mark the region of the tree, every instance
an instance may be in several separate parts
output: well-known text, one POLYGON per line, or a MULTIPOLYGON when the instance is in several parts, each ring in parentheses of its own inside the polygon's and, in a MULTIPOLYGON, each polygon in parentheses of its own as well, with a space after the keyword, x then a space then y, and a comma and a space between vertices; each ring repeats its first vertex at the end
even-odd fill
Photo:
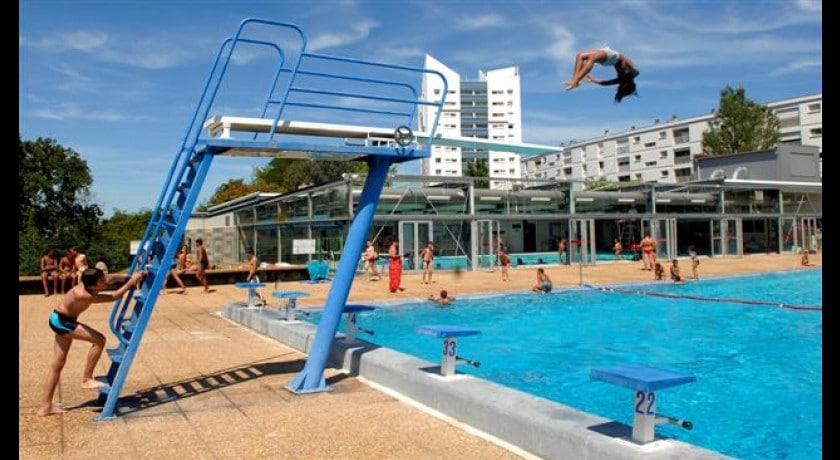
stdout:
MULTIPOLYGON (((465 176, 476 178, 489 178, 489 171, 487 161, 478 158, 474 158, 466 161, 466 169, 464 172, 465 176)), ((489 180, 478 180, 474 182, 476 188, 489 188, 489 180)))
POLYGON ((132 257, 130 253, 130 241, 135 240, 140 240, 145 232, 153 212, 149 209, 143 209, 136 213, 131 213, 117 209, 113 215, 102 222, 99 231, 99 237, 97 243, 91 244, 87 254, 90 261, 104 260, 113 272, 129 266, 132 257))
POLYGON ((240 179, 232 179, 220 185, 206 203, 203 204, 199 207, 204 209, 256 192, 250 185, 245 183, 244 179, 238 178, 240 179))
POLYGON ((103 211, 92 202, 90 188, 93 182, 87 163, 73 150, 62 146, 52 139, 40 138, 34 141, 23 141, 19 133, 18 159, 19 169, 18 183, 19 205, 19 273, 37 273, 39 257, 47 247, 65 248, 72 245, 82 248, 94 238, 103 211))
POLYGON ((38 230, 41 237, 48 239, 83 240, 94 231, 102 214, 101 209, 92 202, 90 188, 93 181, 86 161, 80 158, 79 154, 71 149, 63 147, 53 139, 39 138, 35 141, 22 141, 19 134, 19 233, 23 233, 28 228, 33 227, 38 230))
POLYGON ((258 168, 253 183, 268 184, 277 184, 284 191, 292 191, 306 185, 316 185, 341 179, 343 174, 364 174, 368 172, 367 163, 352 161, 307 160, 295 160, 275 158, 264 168, 258 168))
POLYGON ((617 182, 611 181, 605 176, 601 176, 599 177, 589 177, 585 179, 585 183, 584 190, 590 191, 619 190, 619 185, 617 182))
POLYGON ((710 155, 716 155, 764 150, 772 148, 778 144, 780 136, 779 132, 780 122, 769 107, 758 104, 746 98, 745 91, 742 87, 734 89, 728 86, 721 91, 720 105, 707 131, 703 133, 703 152, 710 155))

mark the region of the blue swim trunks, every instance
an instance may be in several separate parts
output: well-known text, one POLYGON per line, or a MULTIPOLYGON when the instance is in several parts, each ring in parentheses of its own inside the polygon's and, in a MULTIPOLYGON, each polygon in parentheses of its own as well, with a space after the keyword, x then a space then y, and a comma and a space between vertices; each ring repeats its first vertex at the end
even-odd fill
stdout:
POLYGON ((547 281, 543 281, 541 284, 541 289, 546 293, 550 293, 553 287, 551 282, 547 281))
POLYGON ((74 331, 78 325, 77 319, 73 317, 60 313, 55 310, 50 314, 49 321, 49 326, 56 334, 61 335, 67 334, 74 331))

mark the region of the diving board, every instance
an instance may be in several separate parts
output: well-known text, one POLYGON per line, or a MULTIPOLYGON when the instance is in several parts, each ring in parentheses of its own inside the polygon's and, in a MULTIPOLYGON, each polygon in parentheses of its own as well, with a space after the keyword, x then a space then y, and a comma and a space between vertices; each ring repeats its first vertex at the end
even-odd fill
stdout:
MULTIPOLYGON (((233 139, 235 133, 269 133, 350 139, 365 140, 376 142, 394 142, 396 127, 388 128, 287 120, 278 120, 276 124, 274 119, 216 115, 210 118, 204 124, 204 128, 211 138, 224 139, 233 139)), ((431 135, 426 132, 413 132, 417 144, 429 148, 431 144, 454 147, 509 152, 524 154, 543 154, 561 151, 561 147, 526 143, 511 143, 481 138, 443 135, 439 133, 431 135)))
POLYGON ((396 127, 390 129, 348 125, 299 121, 279 120, 275 129, 275 123, 274 119, 228 116, 213 116, 204 123, 204 127, 212 138, 231 138, 233 132, 256 133, 271 133, 273 128, 275 133, 297 135, 361 139, 370 138, 393 138, 396 127))

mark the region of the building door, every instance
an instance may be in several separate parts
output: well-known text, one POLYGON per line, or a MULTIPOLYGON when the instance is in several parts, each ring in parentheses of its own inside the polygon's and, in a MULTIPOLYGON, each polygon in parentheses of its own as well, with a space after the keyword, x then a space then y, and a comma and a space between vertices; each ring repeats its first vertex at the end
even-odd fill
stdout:
POLYGON ((404 269, 409 270, 422 271, 422 264, 419 259, 419 253, 425 248, 429 241, 433 241, 433 225, 432 221, 400 221, 398 235, 399 242, 399 246, 404 258, 404 269))
POLYGON ((678 254, 677 229, 676 218, 656 218, 652 219, 646 219, 642 221, 643 235, 650 235, 656 244, 655 251, 657 260, 673 260, 678 254))
POLYGON ((817 237, 815 231, 817 227, 817 218, 813 217, 801 217, 797 226, 797 233, 798 237, 796 240, 798 247, 807 249, 812 252, 817 251, 817 237))
POLYGON ((597 256, 595 234, 595 219, 570 219, 569 228, 570 239, 567 248, 570 255, 570 263, 580 263, 584 265, 594 265, 597 260, 597 256))
POLYGON ((741 218, 723 218, 710 221, 711 228, 712 242, 711 252, 713 256, 718 255, 728 255, 743 256, 743 239, 741 218))
POLYGON ((779 248, 780 252, 793 252, 796 244, 796 218, 781 218, 780 233, 780 241, 779 248))
POLYGON ((493 267, 496 263, 499 243, 501 241, 500 230, 500 223, 496 220, 477 220, 473 222, 473 232, 474 238, 471 238, 472 269, 487 268, 493 267))

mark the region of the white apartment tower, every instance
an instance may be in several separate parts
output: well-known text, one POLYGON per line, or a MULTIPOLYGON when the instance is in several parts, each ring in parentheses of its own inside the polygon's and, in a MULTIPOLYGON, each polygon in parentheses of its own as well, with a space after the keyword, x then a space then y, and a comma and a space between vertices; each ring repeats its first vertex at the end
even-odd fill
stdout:
MULTIPOLYGON (((479 71, 478 80, 461 80, 460 75, 431 56, 426 54, 423 68, 440 72, 447 79, 446 100, 438 123, 437 134, 449 137, 473 137, 509 143, 522 143, 521 93, 519 68, 515 66, 487 71, 479 71)), ((432 176, 463 176, 465 161, 477 158, 486 160, 490 177, 505 178, 520 178, 521 156, 514 153, 435 145, 429 159, 421 160, 421 174, 432 176)), ((445 89, 439 79, 424 76, 422 84, 423 100, 437 99, 445 89)), ((419 119, 419 131, 430 131, 434 115, 432 108, 424 108, 419 119)), ((511 183, 491 181, 490 188, 498 188, 511 183)))

